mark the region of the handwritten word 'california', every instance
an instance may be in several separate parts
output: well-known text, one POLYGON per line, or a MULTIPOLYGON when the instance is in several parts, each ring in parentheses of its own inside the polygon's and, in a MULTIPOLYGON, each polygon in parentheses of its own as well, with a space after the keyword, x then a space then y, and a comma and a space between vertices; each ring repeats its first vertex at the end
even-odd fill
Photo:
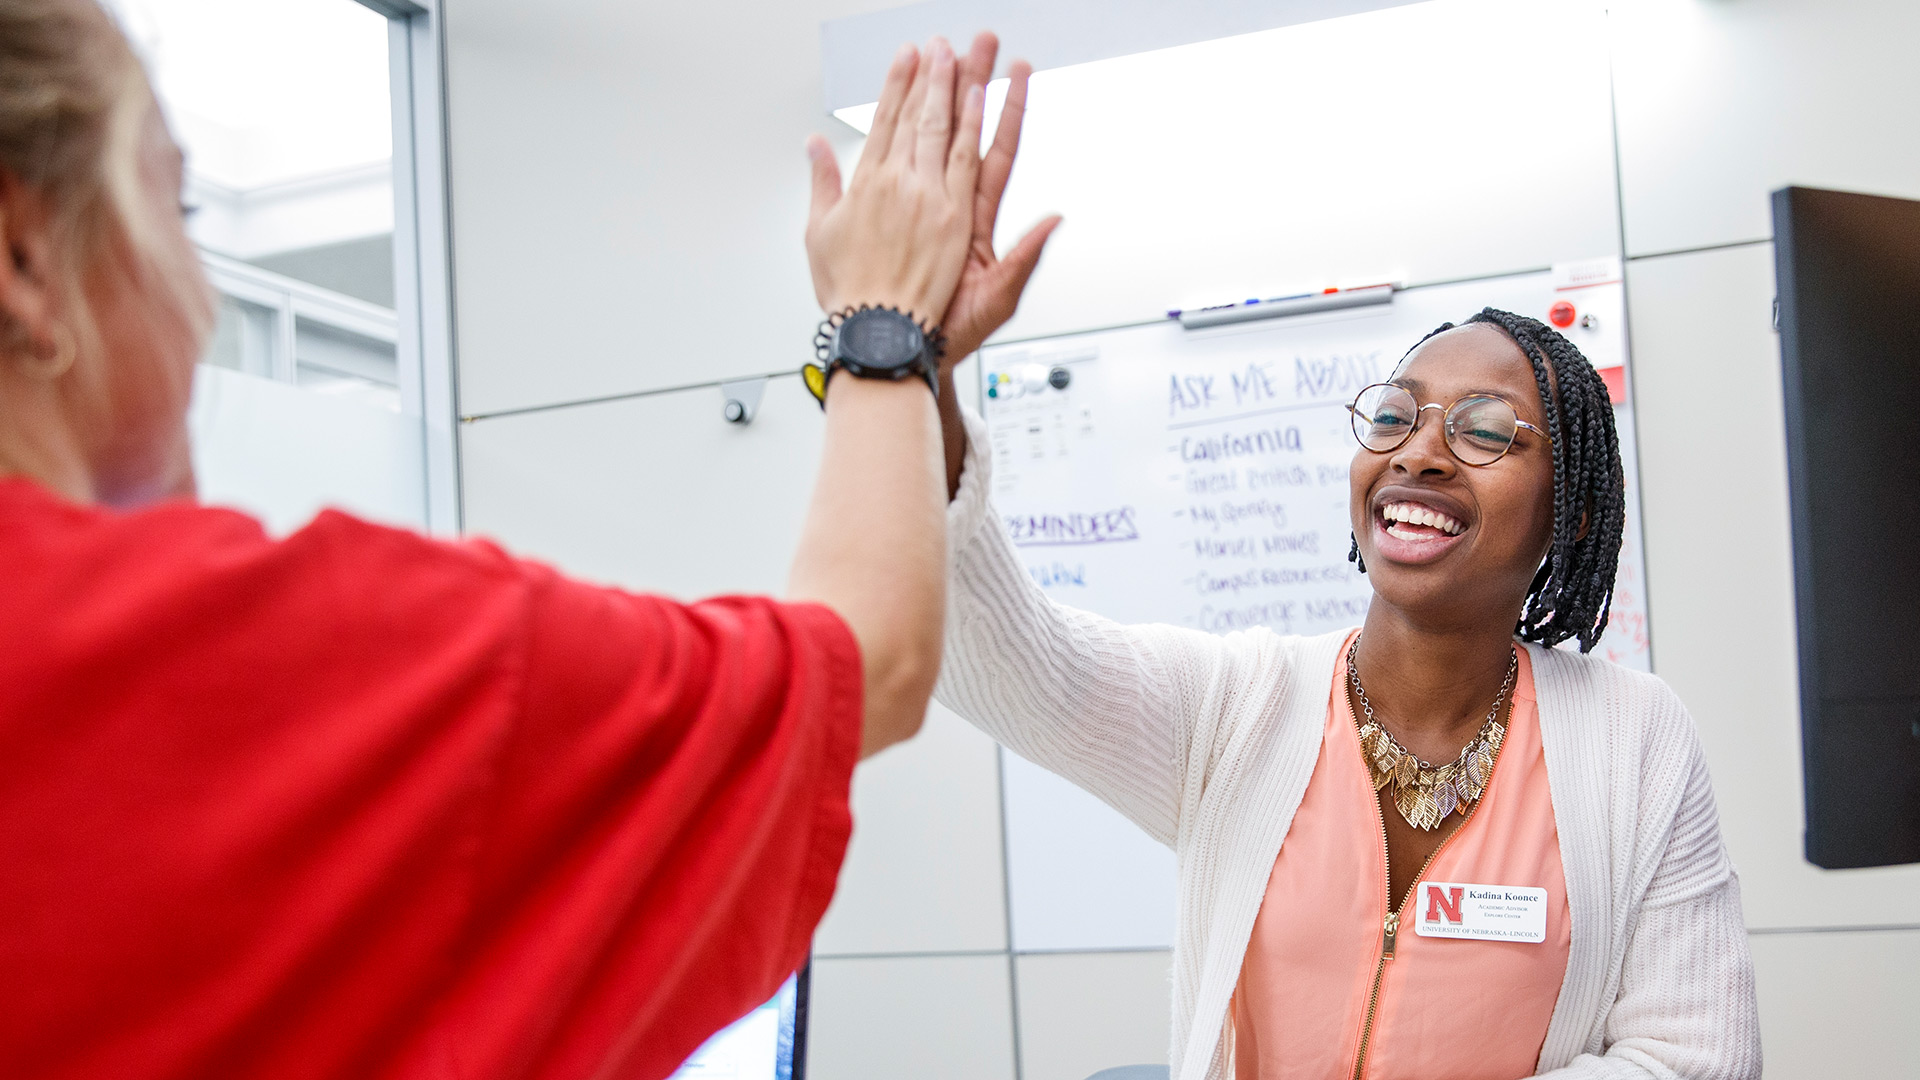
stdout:
POLYGON ((1246 432, 1226 432, 1218 435, 1202 437, 1185 437, 1181 440, 1180 453, 1183 462, 1220 461, 1232 458, 1275 454, 1284 452, 1297 453, 1304 449, 1300 428, 1288 426, 1267 428, 1246 432))

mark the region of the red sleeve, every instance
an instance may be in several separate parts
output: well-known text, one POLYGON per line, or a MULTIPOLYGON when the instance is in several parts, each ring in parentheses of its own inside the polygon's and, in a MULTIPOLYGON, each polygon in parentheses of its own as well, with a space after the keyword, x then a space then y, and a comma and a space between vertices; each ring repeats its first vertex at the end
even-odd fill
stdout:
POLYGON ((805 960, 813 930, 829 903, 851 828, 848 793, 859 744, 863 700, 858 646, 839 617, 823 607, 733 597, 691 605, 584 586, 535 569, 520 712, 491 781, 479 858, 472 932, 480 947, 452 1018, 468 1051, 503 1064, 538 1047, 538 1075, 664 1077, 708 1036, 762 1002, 805 960))
POLYGON ((688 605, 574 583, 483 543, 446 544, 329 513, 277 543, 240 515, 177 504, 127 516, 63 504, 25 484, 0 483, 0 1075, 65 1080, 216 1077, 660 1080, 709 1034, 767 998, 799 962, 830 897, 850 829, 848 798, 863 705, 860 658, 850 631, 826 608, 743 598, 688 605))

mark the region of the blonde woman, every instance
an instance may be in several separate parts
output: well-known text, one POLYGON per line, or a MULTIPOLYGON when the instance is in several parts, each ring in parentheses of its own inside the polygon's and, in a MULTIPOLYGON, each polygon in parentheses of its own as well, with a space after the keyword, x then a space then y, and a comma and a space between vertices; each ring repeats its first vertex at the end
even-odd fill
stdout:
MULTIPOLYGON (((666 1077, 710 1033, 766 999, 803 958, 832 891, 850 828, 848 781, 856 760, 915 732, 937 669, 944 567, 937 416, 927 381, 837 376, 828 385, 824 462, 785 601, 745 596, 691 604, 581 584, 482 542, 446 543, 327 512, 284 541, 238 513, 195 505, 184 420, 193 370, 212 326, 212 298, 180 216, 182 158, 129 46, 95 0, 0 0, 0 1077, 153 1077, 666 1077)), ((940 41, 894 61, 866 152, 845 193, 823 139, 811 144, 815 188, 806 244, 824 308, 879 307, 884 341, 908 341, 906 320, 941 323, 962 281, 971 230, 984 78, 940 41)), ((862 353, 865 362, 933 363, 922 339, 912 355, 862 353)))

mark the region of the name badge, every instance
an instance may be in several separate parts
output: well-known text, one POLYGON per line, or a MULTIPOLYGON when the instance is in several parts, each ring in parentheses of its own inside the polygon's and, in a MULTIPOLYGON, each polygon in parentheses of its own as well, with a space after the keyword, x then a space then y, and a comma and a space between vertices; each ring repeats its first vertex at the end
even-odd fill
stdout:
POLYGON ((1544 941, 1548 893, 1544 888, 1437 882, 1420 883, 1413 927, 1418 936, 1429 937, 1538 943, 1544 941))

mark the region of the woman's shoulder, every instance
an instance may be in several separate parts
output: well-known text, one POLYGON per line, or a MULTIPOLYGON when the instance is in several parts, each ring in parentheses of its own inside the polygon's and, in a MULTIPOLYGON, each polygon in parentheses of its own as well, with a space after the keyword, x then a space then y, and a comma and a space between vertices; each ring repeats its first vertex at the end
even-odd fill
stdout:
POLYGON ((1223 738, 1247 724, 1287 723, 1312 713, 1318 725, 1342 646, 1352 630, 1309 636, 1285 634, 1260 625, 1220 635, 1162 622, 1125 625, 1110 624, 1132 649, 1162 673, 1169 683, 1184 687, 1188 700, 1212 703, 1202 712, 1214 718, 1210 727, 1223 738))
MULTIPOLYGON (((238 510, 185 498, 167 498, 136 507, 118 508, 68 501, 27 481, 0 481, 0 544, 12 561, 43 577, 59 577, 64 569, 72 569, 82 583, 127 588, 127 579, 148 580, 166 590, 240 582, 250 594, 281 572, 326 571, 331 563, 345 567, 345 578, 361 577, 388 595, 396 588, 395 564, 411 569, 439 561, 486 576, 510 569, 510 560, 496 546, 468 541, 442 541, 327 509, 285 538, 271 535, 259 519, 238 510)), ((328 575, 324 583, 337 589, 342 576, 328 575)))
POLYGON ((125 556, 121 561, 148 574, 163 570, 175 590, 213 596, 231 590, 262 610, 297 608, 307 617, 346 626, 377 626, 442 604, 469 608, 487 596, 523 604, 540 578, 552 573, 541 566, 516 560, 492 541, 472 538, 443 539, 329 508, 284 536, 271 535, 258 519, 236 510, 178 499, 119 517, 110 524, 111 544, 125 556))
POLYGON ((1316 635, 1303 635, 1283 633, 1267 626, 1254 626, 1222 634, 1207 633, 1197 630, 1168 630, 1189 636, 1196 641, 1211 642, 1213 647, 1260 670, 1278 674, 1310 673, 1324 667, 1329 672, 1341 649, 1356 628, 1346 628, 1316 635))
POLYGON ((1197 655, 1202 649, 1215 655, 1214 671, 1229 698, 1238 701, 1235 711, 1245 720, 1271 714, 1283 719, 1304 717, 1314 724, 1319 723, 1343 647, 1353 632, 1352 627, 1315 635, 1286 634, 1262 625, 1219 635, 1192 630, 1174 630, 1194 642, 1190 647, 1197 655))
POLYGON ((1678 698, 1665 681, 1652 673, 1633 669, 1591 653, 1581 653, 1565 647, 1549 647, 1526 642, 1536 679, 1557 680, 1602 690, 1611 694, 1654 701, 1678 703, 1678 698))
POLYGON ((1595 655, 1531 644, 1527 646, 1533 667, 1536 699, 1545 710, 1561 711, 1579 722, 1601 724, 1614 734, 1616 744, 1650 748, 1697 742, 1694 723, 1679 695, 1658 675, 1629 668, 1595 655))

